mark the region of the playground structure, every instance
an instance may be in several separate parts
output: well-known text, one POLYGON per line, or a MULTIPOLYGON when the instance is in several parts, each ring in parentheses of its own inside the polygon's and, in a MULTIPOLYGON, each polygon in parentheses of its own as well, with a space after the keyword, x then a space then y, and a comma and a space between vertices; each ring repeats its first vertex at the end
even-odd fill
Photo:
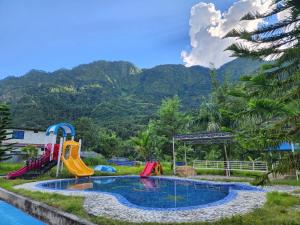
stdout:
POLYGON ((94 170, 86 166, 84 162, 80 159, 81 144, 81 140, 78 142, 74 141, 75 134, 75 130, 73 126, 67 123, 60 123, 50 126, 46 131, 46 136, 48 140, 51 139, 47 145, 46 143, 44 154, 39 158, 34 160, 28 161, 26 166, 23 167, 16 171, 10 173, 5 176, 9 179, 14 179, 18 177, 28 179, 34 178, 45 173, 55 166, 57 166, 56 172, 56 176, 58 176, 64 165, 65 165, 69 172, 77 178, 90 176, 94 174, 94 170), (59 144, 56 143, 59 132, 61 132, 62 136, 60 139, 59 144), (67 140, 68 137, 72 140, 67 140))
POLYGON ((161 175, 163 174, 163 170, 161 165, 159 161, 148 161, 145 166, 143 171, 140 174, 141 177, 146 177, 156 175, 161 175))

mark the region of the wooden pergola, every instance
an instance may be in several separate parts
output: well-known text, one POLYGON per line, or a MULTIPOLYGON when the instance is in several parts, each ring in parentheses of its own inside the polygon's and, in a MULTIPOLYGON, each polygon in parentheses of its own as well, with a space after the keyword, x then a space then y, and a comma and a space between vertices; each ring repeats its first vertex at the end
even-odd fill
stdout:
MULTIPOLYGON (((176 158, 175 141, 179 141, 190 144, 218 144, 223 143, 224 148, 224 152, 226 161, 228 161, 228 157, 227 153, 226 144, 231 143, 233 140, 233 134, 228 132, 200 132, 202 133, 186 134, 182 134, 173 136, 173 170, 174 176, 176 173, 176 158)), ((225 171, 229 172, 229 169, 225 171)), ((186 151, 185 154, 186 156, 186 151)))

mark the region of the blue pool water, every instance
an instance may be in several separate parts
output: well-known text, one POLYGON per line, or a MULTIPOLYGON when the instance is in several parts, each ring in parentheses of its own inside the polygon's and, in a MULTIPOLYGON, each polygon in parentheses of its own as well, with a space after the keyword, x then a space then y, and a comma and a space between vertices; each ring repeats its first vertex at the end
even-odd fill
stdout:
POLYGON ((5 202, 0 200, 0 225, 44 225, 46 224, 29 215, 20 210, 5 202))
POLYGON ((222 184, 215 184, 195 181, 153 177, 147 178, 142 178, 134 176, 129 176, 125 177, 106 177, 77 180, 73 179, 47 182, 40 184, 40 187, 59 190, 70 190, 102 192, 109 193, 117 197, 120 202, 126 205, 135 207, 153 209, 173 209, 197 207, 203 207, 214 204, 220 204, 234 198, 236 190, 255 189, 254 187, 234 184, 230 185, 222 184))

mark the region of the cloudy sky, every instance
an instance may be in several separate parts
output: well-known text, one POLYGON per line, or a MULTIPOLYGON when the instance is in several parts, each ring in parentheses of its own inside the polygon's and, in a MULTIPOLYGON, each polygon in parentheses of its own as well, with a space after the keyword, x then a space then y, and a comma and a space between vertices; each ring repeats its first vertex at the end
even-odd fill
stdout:
MULTIPOLYGON (((236 25, 240 17, 249 11, 261 10, 267 7, 266 0, 131 0, 42 0, 0 0, 0 79, 10 75, 19 76, 34 68, 47 71, 51 71, 61 68, 71 68, 80 64, 102 59, 107 60, 123 60, 130 61, 142 68, 146 68, 161 64, 174 63, 181 63, 187 66, 198 65, 208 66, 212 62, 217 67, 231 60, 229 53, 222 51, 234 40, 222 40, 222 36, 236 25)), ((243 26, 252 29, 258 26, 258 23, 245 23, 243 26)))

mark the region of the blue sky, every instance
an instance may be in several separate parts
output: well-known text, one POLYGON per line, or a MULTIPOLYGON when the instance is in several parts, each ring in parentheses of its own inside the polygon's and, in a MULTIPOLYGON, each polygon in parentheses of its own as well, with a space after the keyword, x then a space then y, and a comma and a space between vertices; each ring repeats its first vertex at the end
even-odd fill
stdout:
MULTIPOLYGON (((201 1, 197 0, 78 0, 0 0, 0 79, 10 75, 23 75, 31 69, 39 69, 47 71, 53 71, 60 68, 71 68, 80 64, 102 59, 107 60, 123 60, 130 61, 142 68, 150 67, 161 64, 174 63, 183 63, 180 54, 182 50, 189 50, 190 46, 189 29, 190 8, 201 1)), ((212 0, 203 2, 213 2, 219 10, 225 11, 235 0, 212 0)))

